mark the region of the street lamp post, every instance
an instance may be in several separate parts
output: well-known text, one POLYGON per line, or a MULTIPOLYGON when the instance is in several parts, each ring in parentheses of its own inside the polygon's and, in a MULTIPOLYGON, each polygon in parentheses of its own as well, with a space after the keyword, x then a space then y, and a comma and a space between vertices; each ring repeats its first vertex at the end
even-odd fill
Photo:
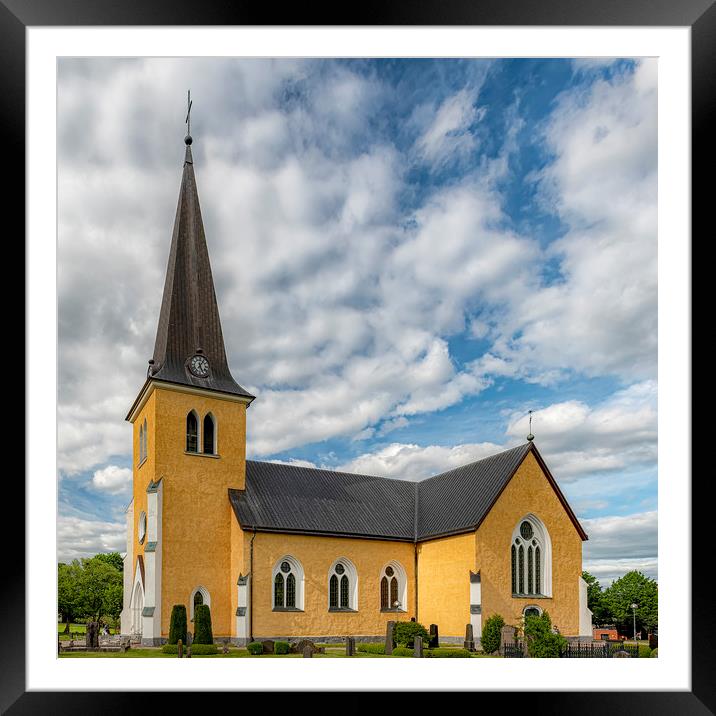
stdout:
POLYGON ((633 611, 633 620, 634 636, 634 640, 637 641, 636 624, 636 618, 635 616, 636 610, 638 606, 636 603, 631 603, 631 607, 633 611))

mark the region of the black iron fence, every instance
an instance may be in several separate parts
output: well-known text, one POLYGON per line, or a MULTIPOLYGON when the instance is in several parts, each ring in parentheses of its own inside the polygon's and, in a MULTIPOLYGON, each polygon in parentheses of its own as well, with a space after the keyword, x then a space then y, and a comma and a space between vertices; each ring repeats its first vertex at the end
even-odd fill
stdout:
POLYGON ((589 643, 579 642, 568 642, 566 646, 560 651, 560 658, 612 658, 619 652, 628 654, 630 657, 639 658, 639 650, 637 645, 627 645, 622 642, 601 642, 597 643, 593 642, 589 643))
POLYGON ((506 658, 522 658, 525 656, 524 651, 524 647, 523 642, 519 641, 509 643, 505 643, 503 646, 503 656, 506 658))

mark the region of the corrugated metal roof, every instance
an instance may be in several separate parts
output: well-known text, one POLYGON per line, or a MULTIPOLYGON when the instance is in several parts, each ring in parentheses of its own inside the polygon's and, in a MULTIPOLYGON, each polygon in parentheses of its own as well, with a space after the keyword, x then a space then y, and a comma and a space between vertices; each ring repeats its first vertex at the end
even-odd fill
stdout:
MULTIPOLYGON (((243 528, 270 531, 339 535, 414 541, 476 529, 528 452, 537 449, 530 442, 486 458, 418 482, 257 461, 246 461, 246 490, 229 490, 230 498, 236 516, 243 528)), ((564 499, 552 477, 548 475, 559 496, 564 499)))

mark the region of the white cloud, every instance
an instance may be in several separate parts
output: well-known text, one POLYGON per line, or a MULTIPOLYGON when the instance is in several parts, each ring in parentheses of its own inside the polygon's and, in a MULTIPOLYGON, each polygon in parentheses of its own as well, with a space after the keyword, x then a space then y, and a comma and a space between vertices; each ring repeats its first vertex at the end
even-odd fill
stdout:
POLYGON ((96 489, 111 494, 118 494, 131 491, 133 473, 131 469, 123 468, 114 465, 110 465, 100 470, 96 470, 93 475, 91 481, 92 486, 96 489))
POLYGON ((583 569, 587 571, 597 578, 603 588, 609 587, 612 582, 622 577, 628 572, 635 570, 642 572, 644 575, 652 579, 658 580, 658 562, 655 556, 654 558, 587 560, 583 561, 583 569))
POLYGON ((618 559, 627 556, 631 558, 657 558, 657 511, 651 511, 623 516, 612 516, 580 520, 590 540, 584 544, 584 560, 592 560, 618 559))
POLYGON ((58 515, 57 537, 58 561, 67 562, 100 553, 117 551, 122 552, 126 549, 126 532, 124 524, 104 521, 84 519, 76 516, 58 515))

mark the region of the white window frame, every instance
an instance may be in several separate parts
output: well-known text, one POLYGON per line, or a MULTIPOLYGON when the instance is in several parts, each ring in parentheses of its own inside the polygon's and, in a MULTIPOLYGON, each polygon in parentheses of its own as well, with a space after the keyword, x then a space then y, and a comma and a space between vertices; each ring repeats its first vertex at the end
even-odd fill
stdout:
MULTIPOLYGON (((394 573, 392 576, 396 577, 398 584, 398 595, 399 607, 394 607, 389 604, 389 611, 407 611, 407 574, 401 563, 396 560, 391 560, 382 567, 378 582, 379 602, 380 604, 380 587, 383 577, 388 578, 389 591, 390 596, 390 581, 392 577, 388 577, 386 574, 387 567, 391 567, 394 573)), ((380 609, 384 612, 383 608, 381 603, 380 609)))
MULTIPOLYGON (((514 545, 518 554, 519 546, 515 541, 518 537, 525 549, 525 557, 523 569, 523 580, 526 587, 528 583, 528 568, 527 549, 531 544, 532 539, 536 540, 540 549, 540 573, 542 590, 538 593, 533 593, 514 591, 513 595, 521 597, 533 597, 537 596, 552 597, 552 548, 550 535, 543 522, 533 513, 528 513, 517 521, 512 533, 509 556, 510 560, 510 582, 512 573, 511 564, 512 554, 511 550, 514 545), (526 520, 533 528, 533 536, 527 543, 520 533, 520 527, 526 520)), ((519 590, 519 560, 516 556, 517 562, 517 590, 519 590)))
POLYGON ((288 554, 283 556, 275 562, 271 573, 270 596, 271 610, 291 610, 304 611, 304 592, 305 580, 304 571, 301 563, 298 559, 288 554), (286 607, 285 604, 286 591, 285 586, 285 578, 292 573, 296 580, 296 603, 295 607, 286 607), (284 578, 284 605, 276 605, 274 602, 274 581, 277 573, 281 573, 284 578), (288 574, 284 574, 280 569, 281 565, 285 561, 291 565, 291 570, 288 574))
POLYGON ((331 611, 346 611, 344 610, 358 611, 358 575, 357 570, 352 561, 345 557, 341 557, 334 560, 328 572, 327 583, 327 608, 331 611), (348 607, 332 607, 330 604, 330 582, 331 578, 334 574, 337 576, 339 584, 339 603, 340 601, 340 580, 343 575, 339 574, 335 571, 338 564, 343 564, 345 569, 344 574, 348 576, 349 582, 348 607))
POLYGON ((202 421, 199 415, 195 409, 191 409, 185 416, 184 425, 184 434, 185 452, 189 454, 201 454, 202 450, 202 421), (190 414, 194 414, 197 424, 197 448, 196 452, 188 450, 188 438, 187 421, 190 414))

